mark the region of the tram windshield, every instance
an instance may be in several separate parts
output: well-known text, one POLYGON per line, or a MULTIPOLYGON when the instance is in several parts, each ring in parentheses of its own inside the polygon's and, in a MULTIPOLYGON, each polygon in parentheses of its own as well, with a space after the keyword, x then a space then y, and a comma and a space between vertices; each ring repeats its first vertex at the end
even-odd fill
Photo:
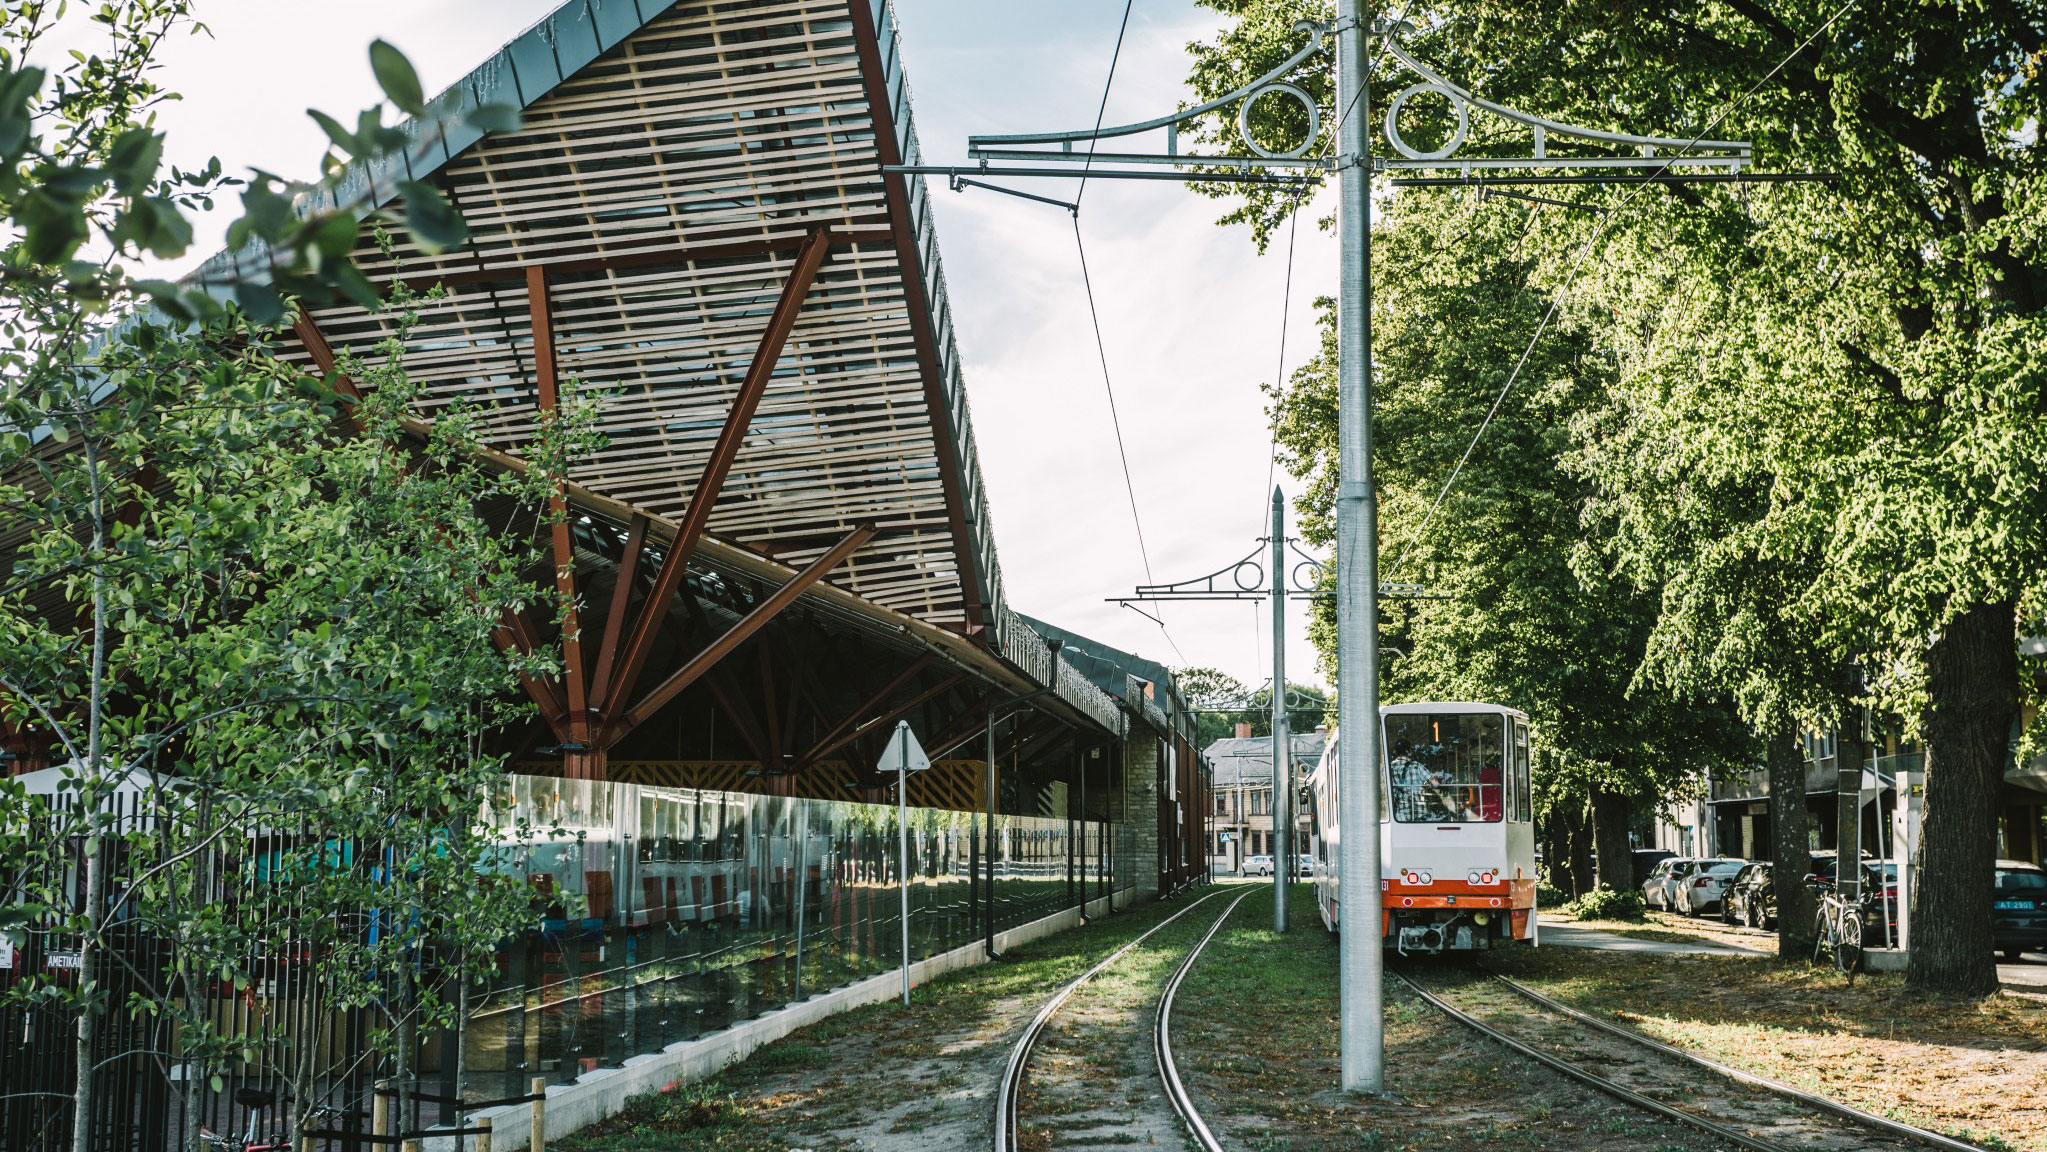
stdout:
POLYGON ((1385 716, 1388 773, 1394 820, 1410 823, 1459 823, 1500 822, 1504 809, 1503 781, 1505 717, 1494 713, 1406 713, 1385 716))

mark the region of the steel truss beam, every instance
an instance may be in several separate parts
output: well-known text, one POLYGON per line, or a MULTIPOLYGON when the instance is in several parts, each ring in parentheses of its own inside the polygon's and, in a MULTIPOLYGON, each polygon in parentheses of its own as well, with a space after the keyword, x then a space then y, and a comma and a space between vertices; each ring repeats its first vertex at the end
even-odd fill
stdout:
MULTIPOLYGON (((812 231, 802 245, 724 425, 705 466, 616 667, 607 678, 607 696, 596 703, 607 721, 603 742, 608 745, 640 721, 618 713, 617 705, 630 698, 659 633, 666 606, 678 589, 724 483, 816 275, 825 260, 833 235, 826 229, 812 231)), ((631 714, 644 718, 636 704, 631 714)))
MULTIPOLYGON (((693 657, 609 724, 600 738, 607 747, 639 725, 795 601, 807 590, 871 539, 877 528, 871 523, 861 523, 835 546, 749 612, 716 640, 693 657)), ((620 680, 622 690, 628 681, 620 680)))

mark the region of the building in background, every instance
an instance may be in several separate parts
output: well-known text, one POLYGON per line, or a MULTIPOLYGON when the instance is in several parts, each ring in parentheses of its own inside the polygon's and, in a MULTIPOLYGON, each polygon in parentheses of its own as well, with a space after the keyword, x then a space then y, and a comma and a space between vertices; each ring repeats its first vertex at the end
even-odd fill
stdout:
MULTIPOLYGON (((1234 736, 1214 741, 1204 752, 1213 769, 1212 809, 1210 815, 1209 852, 1216 874, 1239 874, 1246 856, 1274 854, 1272 743, 1270 736, 1251 736, 1251 724, 1239 722, 1234 736)), ((1290 755, 1296 796, 1307 774, 1319 761, 1329 736, 1326 727, 1290 736, 1290 755)), ((1312 824, 1307 805, 1296 803, 1295 853, 1305 853, 1312 824)))

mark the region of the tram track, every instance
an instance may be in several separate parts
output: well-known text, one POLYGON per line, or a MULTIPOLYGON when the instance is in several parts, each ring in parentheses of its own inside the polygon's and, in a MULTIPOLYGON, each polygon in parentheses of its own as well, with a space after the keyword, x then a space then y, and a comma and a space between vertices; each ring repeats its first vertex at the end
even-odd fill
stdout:
MULTIPOLYGON (((1225 893, 1214 891, 1193 901, 1118 948, 1050 996, 1027 1025, 1012 1048, 995 1096, 994 1152, 1019 1152, 1021 1145, 1021 1104, 1032 1057, 1051 1023, 1079 991, 1153 937, 1195 909, 1225 893)), ((1220 1152, 1220 1146, 1199 1117, 1181 1081, 1171 1054, 1170 1001, 1201 952, 1241 901, 1251 893, 1245 892, 1230 900, 1212 925, 1188 950, 1159 994, 1151 1038, 1155 1070, 1170 1106, 1206 1152, 1220 1152)))
POLYGON ((1454 992, 1388 969, 1424 1001, 1469 1028, 1558 1073, 1616 1099, 1755 1152, 1843 1152, 1873 1148, 1934 1148, 1952 1152, 1990 1152, 1985 1148, 1886 1118, 1716 1062, 1590 1015, 1496 973, 1458 986, 1454 992), (1725 1095, 1698 1089, 1700 1072, 1712 1074, 1711 1085, 1730 1084, 1743 1090, 1725 1095))

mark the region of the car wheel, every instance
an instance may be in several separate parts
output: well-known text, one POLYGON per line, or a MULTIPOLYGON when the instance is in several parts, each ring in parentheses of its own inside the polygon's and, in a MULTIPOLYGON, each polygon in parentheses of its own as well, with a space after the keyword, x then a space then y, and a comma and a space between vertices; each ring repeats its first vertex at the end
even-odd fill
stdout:
POLYGON ((1723 924, 1730 926, 1734 925, 1736 921, 1730 904, 1727 900, 1723 899, 1719 917, 1723 924))
POLYGON ((2019 948, 2008 948, 2003 950, 2003 957, 2008 962, 2016 963, 2021 960, 2023 953, 2023 949, 2019 948))

